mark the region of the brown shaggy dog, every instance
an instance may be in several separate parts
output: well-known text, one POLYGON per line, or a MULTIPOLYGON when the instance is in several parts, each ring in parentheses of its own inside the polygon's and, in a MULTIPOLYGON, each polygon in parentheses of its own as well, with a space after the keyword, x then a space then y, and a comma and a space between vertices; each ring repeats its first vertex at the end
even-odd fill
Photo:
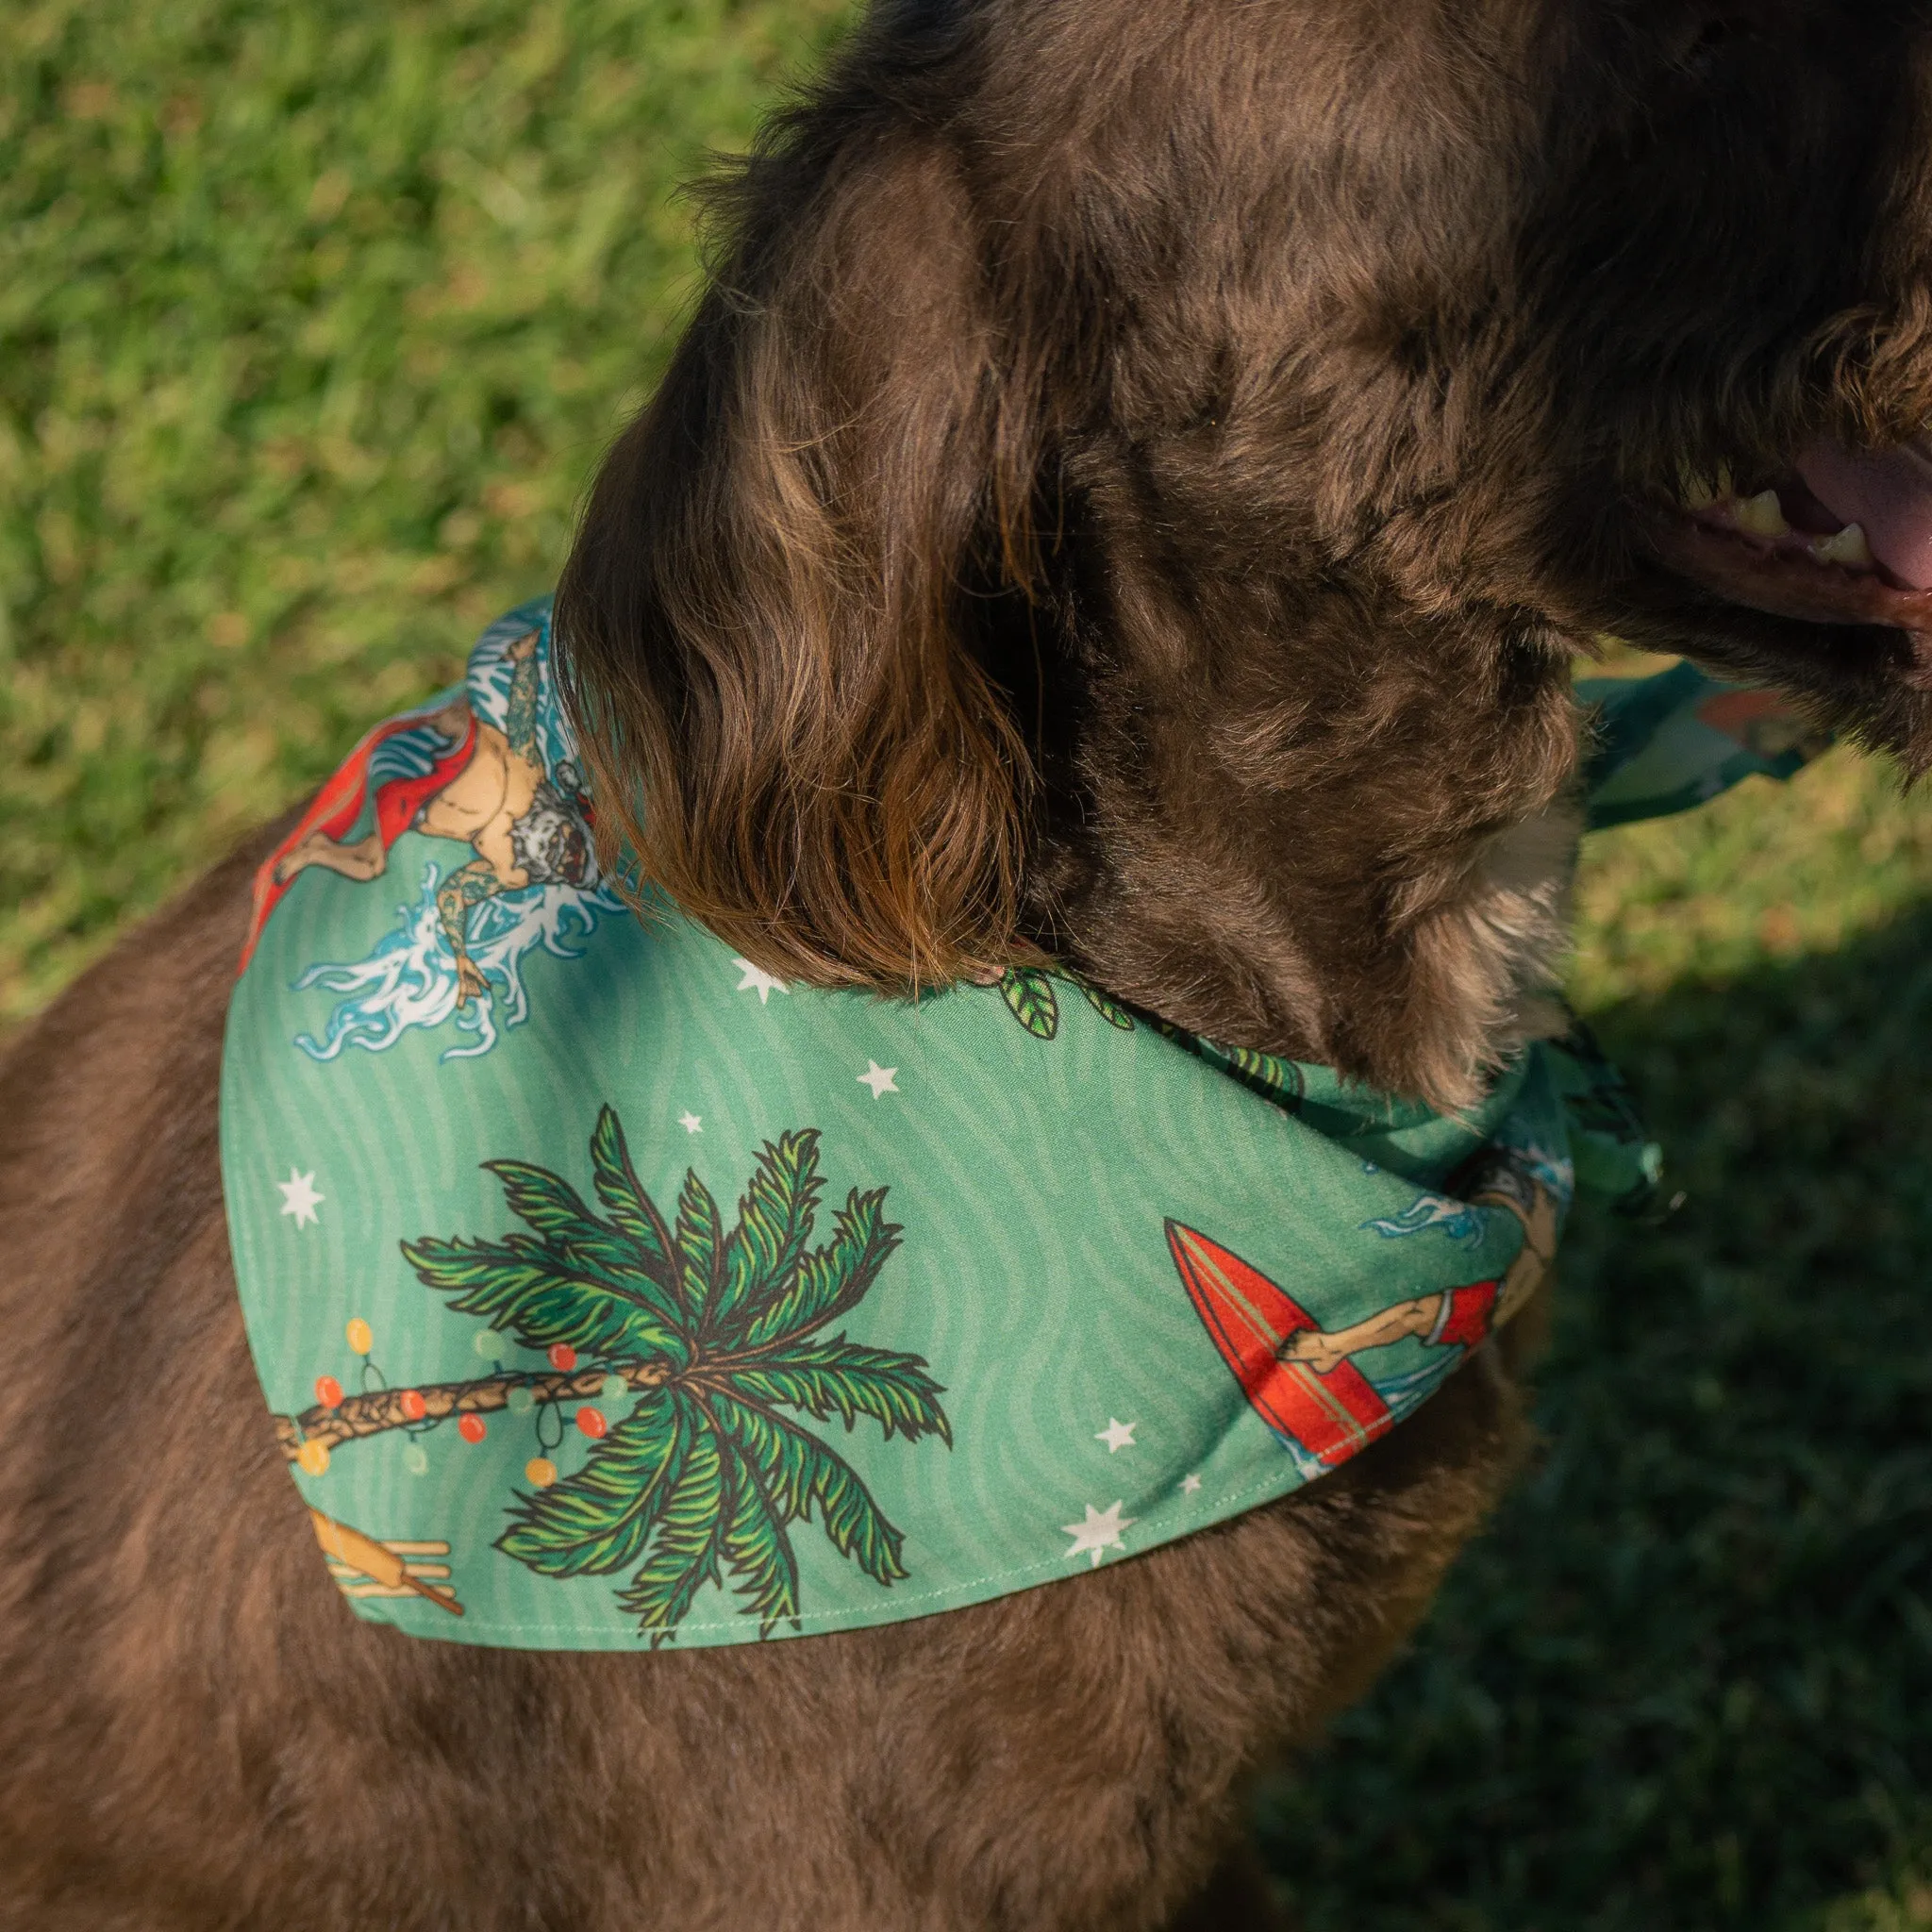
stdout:
MULTIPOLYGON (((1900 443, 1932 417, 1932 38, 1917 7, 1868 0, 891 0, 723 195, 716 278, 658 400, 608 461, 562 589, 561 633, 606 825, 740 951, 788 976, 899 991, 1044 948, 1176 1024, 1455 1106, 1533 1028, 1560 947, 1576 738, 1571 662, 1604 629, 1782 682, 1824 720, 1925 762, 1932 596, 1910 591, 1911 489, 1877 490, 1879 568, 1818 559, 1803 534, 1838 524, 1796 483, 1747 502, 1817 448, 1900 443), (1730 464, 1737 493, 1679 487, 1730 464)), ((763 1646, 640 1657, 448 1648, 355 1622, 327 1583, 250 1371, 229 1269, 215 1153, 216 1068, 253 852, 218 871, 58 1002, 0 1069, 0 1324, 23 1374, 0 1385, 0 1925, 52 1932, 489 1928, 1114 1928, 1263 1924, 1266 1902, 1230 1866, 1189 1907, 1233 1837, 1242 1770, 1315 1727, 1378 1668, 1503 1482, 1524 1434, 1507 1372, 1491 1349, 1395 1435, 1292 1499, 1122 1565, 932 1620, 763 1646)))

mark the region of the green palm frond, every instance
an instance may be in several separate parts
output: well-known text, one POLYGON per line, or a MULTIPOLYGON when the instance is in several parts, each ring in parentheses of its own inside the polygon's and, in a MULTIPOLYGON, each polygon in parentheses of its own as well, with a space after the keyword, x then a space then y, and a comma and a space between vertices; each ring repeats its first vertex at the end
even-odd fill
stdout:
POLYGON ((768 1491, 789 1518, 811 1520, 815 1507, 828 1539, 841 1555, 854 1558, 874 1580, 888 1585, 904 1577, 902 1534, 877 1507, 864 1485, 848 1464, 820 1439, 769 1408, 720 1392, 711 1397, 711 1408, 721 1427, 758 1474, 768 1491))
POLYGON ((725 1522, 732 1501, 732 1464, 716 1430, 700 1427, 663 1505, 649 1552, 631 1583, 619 1595, 621 1607, 638 1617, 642 1629, 654 1633, 654 1647, 676 1629, 701 1586, 722 1581, 720 1559, 725 1522))
POLYGON ((949 1425, 937 1399, 941 1388, 925 1373, 923 1358, 853 1344, 841 1337, 788 1350, 773 1358, 734 1370, 729 1378, 733 1389, 763 1404, 781 1404, 805 1410, 822 1421, 837 1413, 849 1430, 861 1414, 877 1421, 889 1440, 896 1430, 912 1440, 930 1432, 950 1442, 949 1425))
POLYGON ((679 1283, 688 1315, 694 1324, 701 1321, 715 1288, 720 1253, 720 1223, 715 1200, 693 1170, 688 1172, 680 1195, 675 1239, 679 1259, 679 1283))
POLYGON ((814 1492, 813 1478, 816 1466, 809 1450, 816 1439, 774 1412, 723 1390, 712 1390, 708 1398, 708 1412, 741 1456, 758 1471, 762 1484, 787 1520, 809 1520, 814 1492))
POLYGON ((862 1192, 855 1190, 835 1215, 833 1239, 828 1243, 801 1257, 795 1270, 779 1283, 742 1324, 741 1341, 748 1348, 758 1348, 780 1337, 798 1338, 846 1311, 864 1296, 885 1262, 898 1246, 902 1228, 883 1218, 885 1189, 862 1192))
POLYGON ((668 1267, 670 1236, 656 1208, 637 1179, 618 1115, 608 1104, 601 1108, 591 1144, 594 1187, 612 1222, 649 1257, 659 1259, 668 1267))
POLYGON ((1058 998, 1054 981, 1060 978, 1079 991, 1095 1012, 1116 1029, 1133 1031, 1136 1024, 1128 1010, 1078 972, 1065 966, 1048 967, 1008 967, 998 981, 998 989, 1011 1011, 1028 1032, 1044 1041, 1057 1037, 1059 1021, 1058 998))
POLYGON ((767 1634, 780 1621, 797 1622, 799 1591, 796 1558, 776 1505, 755 1470, 741 1456, 732 1455, 732 1507, 722 1536, 724 1563, 745 1610, 759 1617, 760 1634, 767 1634))
POLYGON ((608 1574, 639 1562, 666 1499, 677 1484, 693 1439, 693 1404, 679 1391, 651 1392, 595 1446, 581 1471, 548 1489, 519 1496, 510 1524, 494 1547, 545 1575, 608 1574))
POLYGON ((511 1236, 502 1242, 446 1241, 426 1237, 401 1244, 403 1256, 425 1285, 450 1295, 453 1311, 481 1316, 499 1328, 512 1331, 526 1347, 541 1349, 560 1341, 588 1353, 623 1357, 663 1357, 682 1364, 691 1353, 679 1321, 660 1290, 640 1275, 622 1281, 595 1277, 577 1269, 566 1255, 525 1238, 511 1236))
MULTIPOLYGON (((1058 1030, 1058 1006, 1052 980, 1058 976, 1078 989, 1093 1010, 1110 1024, 1123 1031, 1135 1031, 1138 1023, 1130 1010, 1072 968, 1011 967, 1002 976, 998 987, 1010 1009, 1027 1030, 1042 1040, 1054 1040, 1058 1030)), ((1296 1063, 1252 1048, 1226 1045, 1189 1032, 1152 1016, 1146 1016, 1154 1029, 1278 1107, 1292 1111, 1298 1108, 1305 1092, 1305 1080, 1296 1063)))
POLYGON ((904 1535, 880 1512, 866 1488, 847 1463, 825 1445, 801 1431, 811 1454, 811 1491, 822 1512, 824 1534, 839 1553, 857 1561, 866 1574, 884 1586, 902 1579, 908 1574, 902 1559, 904 1535))
POLYGON ((662 1306, 669 1314, 675 1284, 666 1257, 620 1228, 595 1218, 569 1184, 548 1170, 521 1160, 500 1159, 482 1163, 503 1185, 507 1206, 534 1230, 547 1247, 583 1274, 623 1283, 644 1294, 655 1289, 663 1291, 662 1306))
POLYGON ((539 1574, 558 1578, 632 1573, 618 1600, 657 1643, 674 1635, 701 1588, 727 1582, 762 1634, 799 1616, 798 1562, 785 1525, 815 1520, 833 1546, 884 1586, 904 1576, 903 1539, 847 1462, 783 1409, 822 1421, 876 1422, 884 1438, 951 1437, 938 1384, 921 1357, 815 1333, 862 1301, 903 1232, 884 1216, 886 1190, 852 1191, 825 1244, 809 1247, 822 1182, 817 1130, 796 1129, 763 1146, 728 1233, 712 1194, 693 1170, 686 1172, 672 1228, 637 1177, 616 1113, 602 1109, 590 1148, 600 1217, 560 1175, 524 1160, 487 1162, 528 1229, 495 1241, 418 1240, 402 1250, 423 1282, 535 1349, 564 1341, 644 1391, 629 1414, 591 1445, 576 1473, 516 1499, 495 1548, 539 1574))
POLYGON ((822 1181, 817 1170, 818 1133, 814 1129, 786 1133, 761 1150, 754 1175, 739 1206, 739 1222, 725 1240, 720 1272, 722 1279, 707 1313, 709 1326, 721 1329, 741 1309, 762 1301, 795 1268, 810 1234, 822 1181))

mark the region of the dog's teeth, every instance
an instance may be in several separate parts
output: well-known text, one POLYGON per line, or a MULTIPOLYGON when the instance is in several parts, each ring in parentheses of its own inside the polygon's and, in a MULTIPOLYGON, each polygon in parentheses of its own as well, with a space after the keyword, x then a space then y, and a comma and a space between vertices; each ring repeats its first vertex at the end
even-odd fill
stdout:
POLYGON ((1737 527, 1752 535, 1769 539, 1781 537, 1790 533, 1790 525, 1783 513, 1780 501, 1775 490, 1769 490, 1738 503, 1733 513, 1737 527))
POLYGON ((1717 500, 1717 491, 1707 477, 1694 472, 1686 464, 1679 467, 1679 495, 1683 506, 1693 512, 1711 508, 1717 500))
POLYGON ((1812 540, 1809 547, 1812 555, 1822 562, 1856 568, 1870 568, 1874 562, 1874 557, 1861 525, 1853 523, 1830 536, 1812 540))
POLYGON ((1735 482, 1732 469, 1727 462, 1719 465, 1716 480, 1716 493, 1720 500, 1727 501, 1735 496, 1735 482))

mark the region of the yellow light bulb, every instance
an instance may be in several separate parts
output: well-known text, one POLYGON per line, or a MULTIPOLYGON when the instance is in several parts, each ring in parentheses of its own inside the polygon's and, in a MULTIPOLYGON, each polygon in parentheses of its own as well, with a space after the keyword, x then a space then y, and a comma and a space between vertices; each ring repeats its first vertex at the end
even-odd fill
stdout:
POLYGON ((345 1334, 348 1344, 356 1354, 367 1356, 373 1348, 373 1331, 366 1321, 358 1317, 350 1320, 346 1325, 345 1334))
POLYGON ((553 1461, 543 1457, 537 1457, 527 1461, 525 1471, 525 1477, 535 1488, 547 1489, 557 1481, 558 1473, 553 1461))
POLYGON ((297 1460, 300 1467, 310 1475, 319 1476, 325 1473, 329 1465, 330 1455, 327 1443, 318 1439, 309 1439, 303 1442, 298 1453, 297 1460))

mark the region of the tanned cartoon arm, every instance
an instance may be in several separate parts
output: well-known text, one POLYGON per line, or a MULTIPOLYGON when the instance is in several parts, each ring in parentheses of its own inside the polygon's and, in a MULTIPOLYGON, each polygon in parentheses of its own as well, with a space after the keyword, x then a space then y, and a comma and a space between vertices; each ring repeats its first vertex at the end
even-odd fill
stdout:
POLYGON ((1324 1374, 1352 1355, 1412 1336, 1433 1345, 1474 1345, 1490 1333, 1498 1294, 1498 1282, 1489 1281, 1463 1286, 1394 1304, 1350 1326, 1333 1331, 1303 1329, 1291 1337, 1279 1352, 1282 1361, 1303 1362, 1324 1374))

